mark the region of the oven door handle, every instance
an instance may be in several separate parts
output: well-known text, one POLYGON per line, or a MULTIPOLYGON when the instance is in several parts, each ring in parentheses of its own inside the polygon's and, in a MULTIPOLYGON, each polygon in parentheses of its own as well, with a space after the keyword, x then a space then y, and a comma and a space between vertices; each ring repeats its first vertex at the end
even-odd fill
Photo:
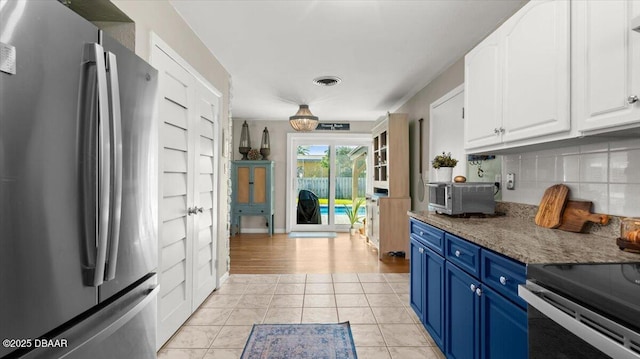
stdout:
POLYGON ((518 295, 530 305, 558 324, 596 348, 613 358, 622 359, 640 359, 640 335, 627 328, 604 317, 586 308, 528 280, 525 285, 518 285, 518 295), (598 328, 601 332, 592 328, 592 326, 598 328), (633 346, 636 352, 629 348, 633 346))

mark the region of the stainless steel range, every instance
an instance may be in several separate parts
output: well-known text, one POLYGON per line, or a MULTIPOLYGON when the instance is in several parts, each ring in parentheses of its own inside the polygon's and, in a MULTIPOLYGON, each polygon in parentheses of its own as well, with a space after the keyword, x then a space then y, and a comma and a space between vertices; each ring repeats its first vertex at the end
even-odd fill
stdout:
POLYGON ((640 358, 640 262, 634 263, 580 264, 559 264, 529 265, 527 269, 527 285, 519 287, 519 295, 529 303, 528 313, 529 321, 529 359, 539 358, 588 359, 595 358, 636 359, 640 358))

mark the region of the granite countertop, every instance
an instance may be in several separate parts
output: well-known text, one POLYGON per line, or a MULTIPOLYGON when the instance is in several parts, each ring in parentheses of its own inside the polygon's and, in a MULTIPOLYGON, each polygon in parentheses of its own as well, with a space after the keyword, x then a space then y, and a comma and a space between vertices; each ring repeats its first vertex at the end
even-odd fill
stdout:
POLYGON ((485 218, 457 218, 425 211, 409 211, 409 216, 463 238, 467 240, 527 264, 550 263, 594 263, 617 262, 640 262, 640 254, 625 252, 619 249, 614 236, 604 236, 592 233, 575 233, 540 227, 535 224, 532 218, 523 218, 509 215, 501 217, 485 218))

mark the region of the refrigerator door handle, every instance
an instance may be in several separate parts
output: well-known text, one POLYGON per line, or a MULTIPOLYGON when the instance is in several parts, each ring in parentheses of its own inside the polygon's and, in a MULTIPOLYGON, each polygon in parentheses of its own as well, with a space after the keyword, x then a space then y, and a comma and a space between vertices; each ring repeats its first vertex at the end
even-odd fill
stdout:
POLYGON ((96 43, 88 45, 93 47, 96 65, 97 81, 98 106, 99 110, 98 125, 98 213, 97 240, 96 246, 97 250, 96 265, 94 274, 93 285, 97 286, 103 283, 107 252, 109 220, 111 176, 110 171, 110 147, 109 114, 108 103, 109 105, 107 78, 103 47, 96 43))
POLYGON ((111 114, 110 119, 111 153, 112 191, 111 204, 109 217, 109 252, 105 280, 107 281, 115 278, 119 241, 122 198, 122 171, 123 167, 122 148, 122 129, 118 72, 116 55, 110 52, 106 52, 106 67, 109 74, 110 96, 111 114))

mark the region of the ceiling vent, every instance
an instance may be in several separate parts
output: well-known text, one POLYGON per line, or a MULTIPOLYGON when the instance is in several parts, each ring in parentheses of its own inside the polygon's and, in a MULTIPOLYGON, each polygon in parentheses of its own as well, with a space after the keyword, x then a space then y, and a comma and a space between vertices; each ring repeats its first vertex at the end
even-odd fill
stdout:
POLYGON ((316 85, 325 87, 332 86, 336 85, 342 81, 339 77, 333 76, 320 76, 322 77, 315 78, 312 82, 316 85))

